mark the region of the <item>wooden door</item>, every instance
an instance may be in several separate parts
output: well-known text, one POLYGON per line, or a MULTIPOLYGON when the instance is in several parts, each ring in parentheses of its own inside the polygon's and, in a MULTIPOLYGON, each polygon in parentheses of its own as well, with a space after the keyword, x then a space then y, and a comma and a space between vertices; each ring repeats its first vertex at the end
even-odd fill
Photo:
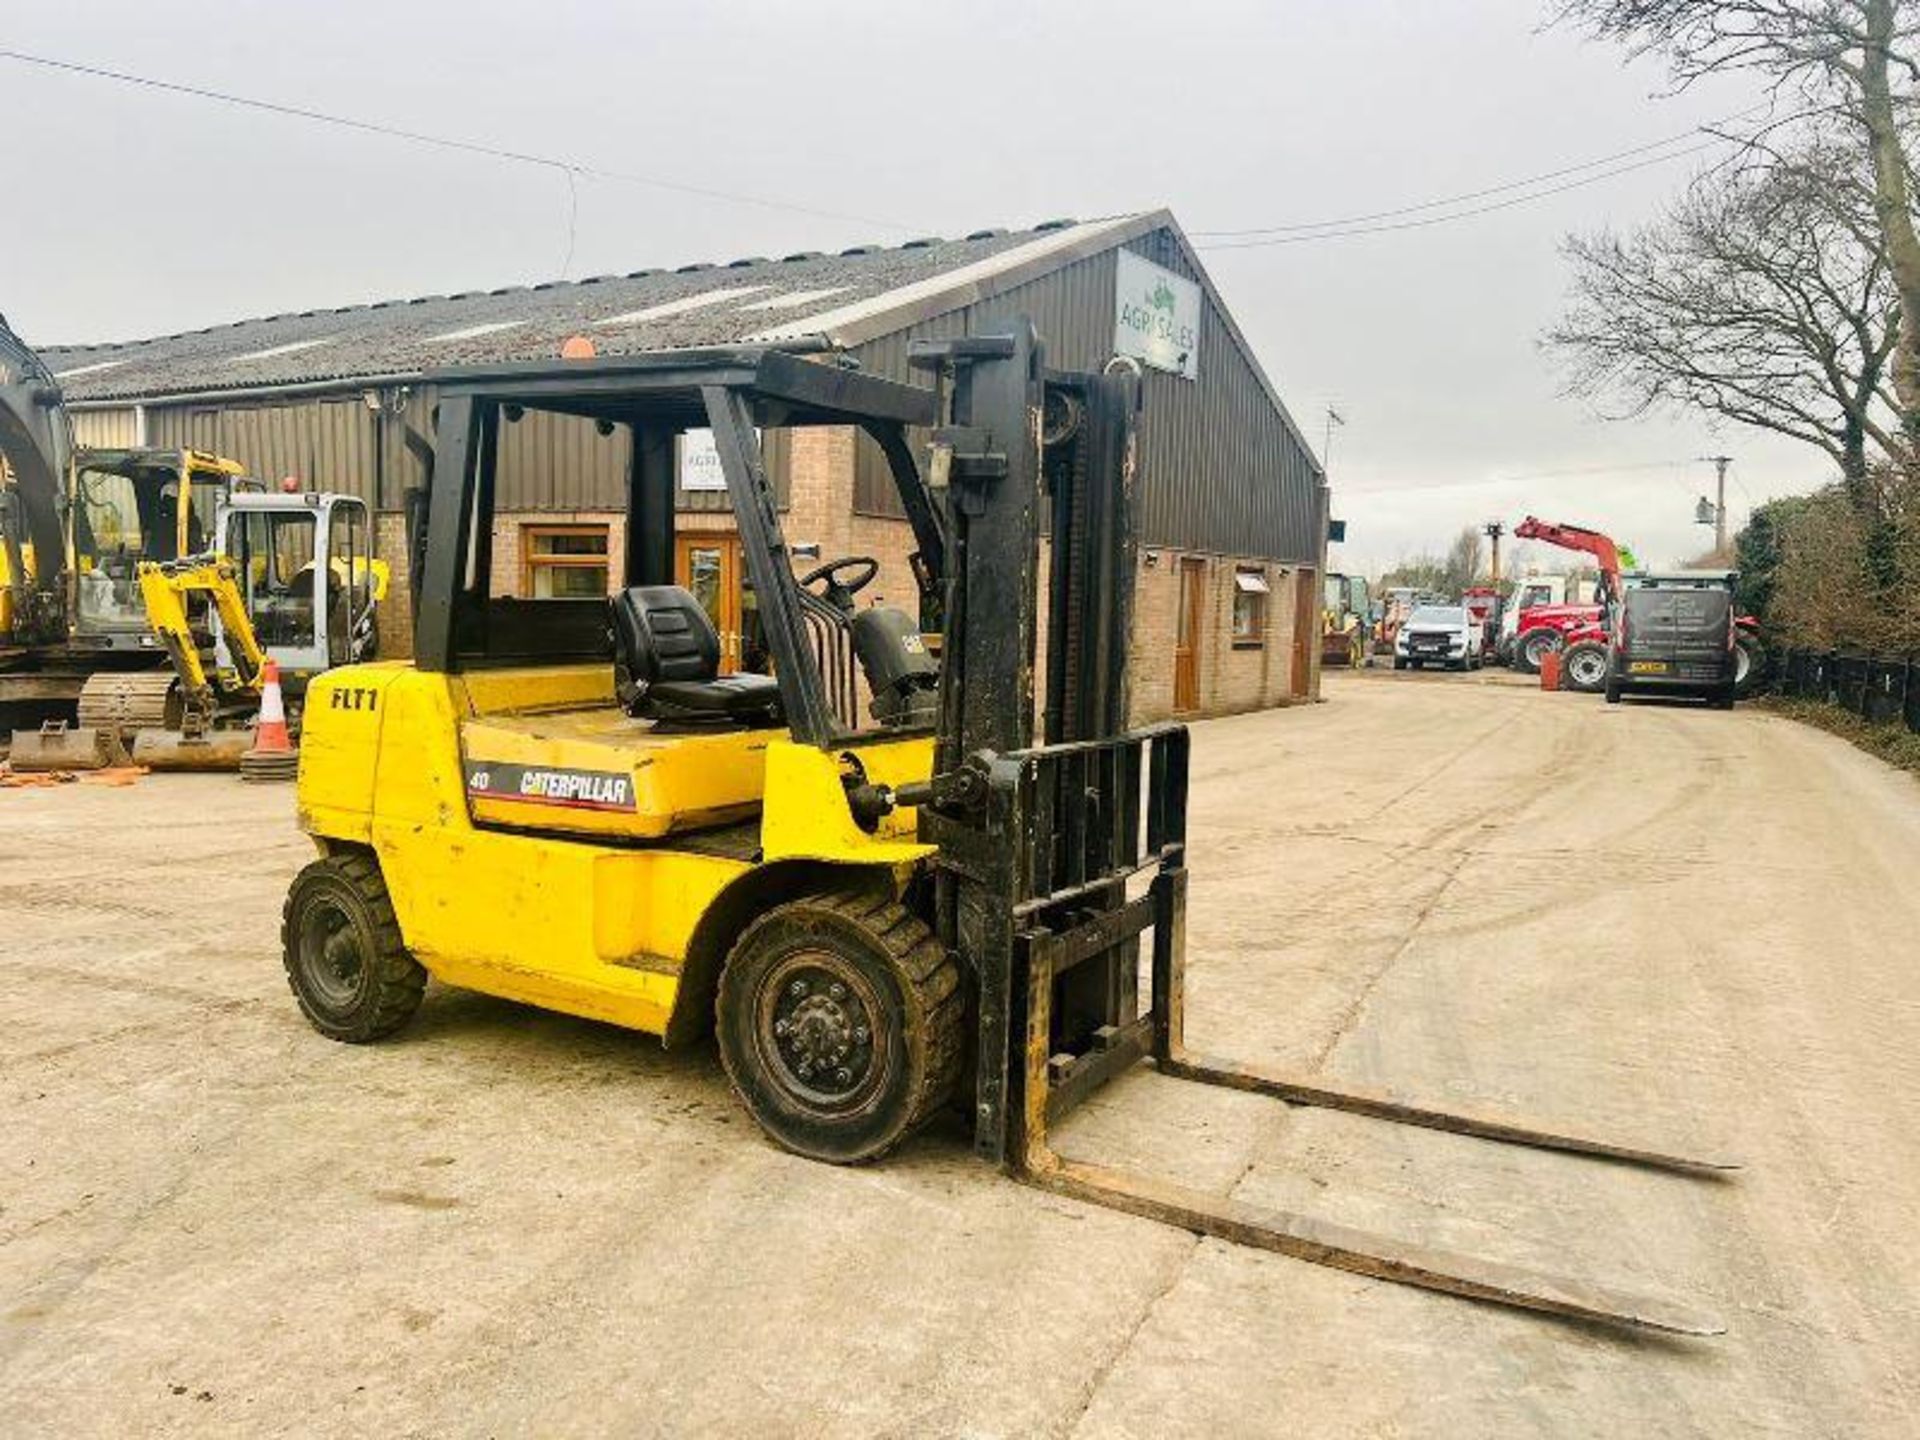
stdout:
POLYGON ((1199 675, 1204 624, 1207 562, 1202 558, 1188 557, 1180 561, 1174 661, 1174 709, 1176 713, 1191 713, 1199 709, 1199 675))
POLYGON ((689 591, 708 613, 720 638, 719 674, 729 674, 741 669, 742 639, 742 612, 740 546, 737 536, 726 534, 688 534, 676 538, 676 582, 689 591))
POLYGON ((1297 699, 1311 694, 1311 672, 1314 650, 1320 640, 1320 584, 1315 571, 1303 570, 1297 573, 1293 612, 1293 650, 1289 693, 1297 699))

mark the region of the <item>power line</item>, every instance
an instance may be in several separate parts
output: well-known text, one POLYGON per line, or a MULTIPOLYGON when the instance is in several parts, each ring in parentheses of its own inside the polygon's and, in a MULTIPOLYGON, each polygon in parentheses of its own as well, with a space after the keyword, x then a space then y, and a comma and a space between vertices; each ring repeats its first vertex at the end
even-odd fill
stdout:
POLYGON ((1190 233, 1196 238, 1225 239, 1348 227, 1444 208, 1570 176, 1679 144, 1717 127, 1733 123, 1767 107, 1761 105, 1686 131, 1601 157, 1476 190, 1381 211, 1349 216, 1340 219, 1225 230, 1197 230, 1190 233))
POLYGON ((1727 142, 1716 137, 1692 146, 1493 203, 1439 215, 1385 224, 1300 234, 1274 235, 1267 238, 1198 243, 1196 248, 1212 251, 1270 247, 1420 229, 1505 210, 1699 153, 1727 142))
POLYGON ((28 65, 259 111, 384 137, 558 171, 573 179, 577 177, 642 185, 692 196, 903 231, 915 228, 905 224, 619 170, 356 118, 82 63, 0 48, 0 58, 28 65))

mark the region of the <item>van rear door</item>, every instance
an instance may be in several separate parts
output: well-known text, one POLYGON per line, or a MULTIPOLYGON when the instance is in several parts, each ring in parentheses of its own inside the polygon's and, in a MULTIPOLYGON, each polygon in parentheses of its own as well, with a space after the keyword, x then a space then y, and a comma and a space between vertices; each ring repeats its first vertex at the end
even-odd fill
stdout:
POLYGON ((1628 677, 1658 677, 1681 682, 1718 685, 1732 678, 1732 658, 1729 643, 1732 619, 1732 595, 1721 587, 1649 588, 1630 589, 1626 599, 1629 642, 1626 658, 1628 677))

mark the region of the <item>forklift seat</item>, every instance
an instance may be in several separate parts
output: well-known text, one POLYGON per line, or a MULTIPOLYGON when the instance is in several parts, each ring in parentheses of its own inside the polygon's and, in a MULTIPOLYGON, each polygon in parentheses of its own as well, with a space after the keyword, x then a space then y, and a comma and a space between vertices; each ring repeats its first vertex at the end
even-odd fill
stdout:
POLYGON ((771 676, 743 673, 719 677, 720 639, 707 612, 683 586, 631 586, 610 600, 616 661, 616 691, 627 714, 687 728, 775 726, 784 723, 777 681, 771 676))

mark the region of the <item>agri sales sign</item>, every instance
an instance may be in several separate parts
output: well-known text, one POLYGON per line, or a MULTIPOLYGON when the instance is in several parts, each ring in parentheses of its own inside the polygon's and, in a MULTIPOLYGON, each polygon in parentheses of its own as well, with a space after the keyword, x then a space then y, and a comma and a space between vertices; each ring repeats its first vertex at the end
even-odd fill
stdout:
POLYGON ((1148 366, 1196 380, 1201 316, 1201 287, 1124 249, 1117 252, 1115 353, 1133 358, 1148 366))

